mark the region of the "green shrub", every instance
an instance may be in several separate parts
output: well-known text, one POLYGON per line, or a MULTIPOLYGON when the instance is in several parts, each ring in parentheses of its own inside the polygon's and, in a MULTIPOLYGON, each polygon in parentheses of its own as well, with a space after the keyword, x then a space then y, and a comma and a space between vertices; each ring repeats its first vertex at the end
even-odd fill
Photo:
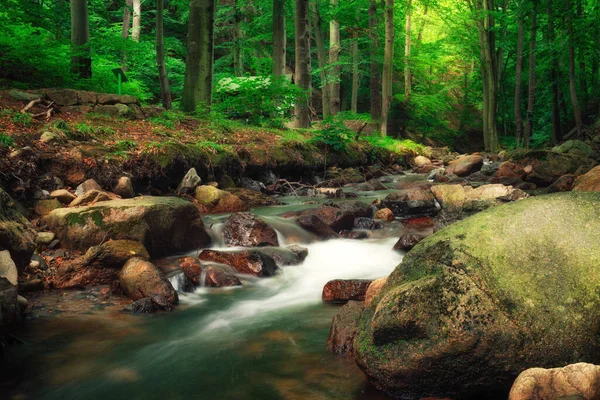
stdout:
POLYGON ((28 127, 32 124, 33 120, 32 115, 28 113, 24 113, 15 112, 12 116, 12 122, 16 124, 17 125, 28 127))
POLYGON ((112 147, 115 152, 122 152, 131 151, 135 150, 138 146, 137 142, 133 140, 119 140, 115 142, 115 143, 112 147))
POLYGON ((315 132, 310 140, 311 143, 322 144, 336 151, 346 151, 348 145, 352 140, 353 132, 344 125, 342 119, 330 118, 323 122, 323 127, 315 132))
POLYGON ((9 147, 13 147, 15 144, 15 142, 13 138, 5 133, 4 132, 0 132, 0 146, 9 147))

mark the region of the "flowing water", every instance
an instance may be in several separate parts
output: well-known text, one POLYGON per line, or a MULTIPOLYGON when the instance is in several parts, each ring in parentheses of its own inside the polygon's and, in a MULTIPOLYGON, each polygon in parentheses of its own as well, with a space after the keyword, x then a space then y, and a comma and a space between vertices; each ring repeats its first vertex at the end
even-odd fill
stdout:
MULTIPOLYGON (((321 290, 328 280, 342 278, 377 278, 387 276, 401 260, 402 256, 392 250, 397 232, 383 232, 383 238, 359 241, 339 239, 316 243, 311 235, 275 214, 308 206, 293 204, 285 206, 264 208, 254 211, 277 229, 282 242, 302 242, 310 250, 303 264, 283 268, 276 276, 264 279, 243 277, 244 287, 229 289, 198 288, 195 292, 180 295, 181 305, 173 312, 147 316, 137 316, 106 311, 34 319, 26 322, 25 344, 11 347, 8 355, 15 364, 11 373, 19 383, 13 383, 10 398, 19 399, 258 399, 385 399, 369 386, 364 376, 349 358, 329 354, 325 348, 332 318, 340 307, 321 303, 321 290)), ((206 220, 216 240, 215 247, 221 247, 219 231, 223 216, 213 216, 206 220)))

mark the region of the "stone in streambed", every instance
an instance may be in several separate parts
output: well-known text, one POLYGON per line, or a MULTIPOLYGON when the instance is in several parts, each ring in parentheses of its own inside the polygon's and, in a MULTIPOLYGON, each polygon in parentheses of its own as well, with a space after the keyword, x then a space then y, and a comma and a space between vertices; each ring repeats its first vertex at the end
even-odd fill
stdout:
POLYGON ((361 218, 356 218, 354 222, 354 226, 356 229, 367 230, 372 230, 381 229, 383 226, 381 222, 365 217, 359 217, 361 218))
POLYGON ((12 285, 17 286, 18 282, 18 272, 15 264, 10 255, 9 251, 3 250, 5 251, 0 251, 0 277, 5 278, 9 281, 12 285))
POLYGON ((393 212, 395 216, 428 216, 437 214, 437 208, 435 199, 430 190, 428 190, 413 188, 392 193, 385 198, 382 203, 384 207, 388 208, 393 212))
POLYGON ((10 196, 0 188, 0 250, 8 250, 18 270, 21 271, 30 263, 31 257, 36 247, 36 242, 37 234, 33 228, 32 224, 17 210, 17 206, 10 196))
POLYGON ((273 246, 279 246, 276 231, 261 219, 249 213, 236 213, 228 218, 223 229, 223 234, 225 242, 228 246, 254 247, 273 246))
POLYGON ((274 275, 278 269, 276 262, 272 257, 257 250, 250 250, 227 252, 212 250, 203 250, 199 256, 199 260, 229 265, 242 274, 251 275, 259 277, 268 277, 274 275))
POLYGON ((180 183, 177 188, 177 194, 186 194, 194 192, 197 187, 199 186, 202 181, 200 177, 199 177, 195 168, 191 168, 186 174, 180 183))
POLYGON ((322 301, 339 304, 344 304, 351 300, 360 301, 364 301, 366 292, 369 285, 371 284, 372 280, 356 279, 350 279, 346 280, 340 279, 327 282, 323 289, 322 296, 322 301))
POLYGON ((161 295, 153 295, 135 301, 124 310, 134 313, 153 313, 159 311, 170 311, 173 309, 172 305, 167 298, 161 295))
POLYGON ((71 203, 71 202, 77 197, 65 189, 60 189, 51 192, 50 195, 51 198, 56 199, 61 202, 61 203, 66 205, 71 203))
POLYGON ((136 300, 157 295, 164 297, 168 303, 173 305, 178 303, 178 296, 171 284, 152 263, 137 257, 129 260, 124 266, 119 274, 119 279, 120 285, 125 294, 132 299, 136 300))
POLYGON ((409 251, 420 242, 425 238, 422 236, 411 234, 403 234, 396 243, 393 248, 396 251, 405 251, 405 252, 409 251))
POLYGON ((40 216, 44 216, 56 209, 62 208, 62 205, 60 201, 56 199, 51 199, 47 200, 40 200, 36 201, 33 208, 36 214, 40 216))
POLYGON ((354 348, 355 360, 374 385, 392 397, 418 398, 423 397, 483 398, 508 395, 508 388, 520 372, 531 367, 550 367, 578 362, 595 362, 600 351, 600 344, 597 340, 600 305, 597 295, 600 276, 594 272, 600 259, 600 194, 571 192, 535 197, 489 209, 452 225, 427 238, 406 255, 401 263, 390 276, 380 293, 364 311, 354 348))
POLYGON ((20 310, 18 306, 18 293, 17 286, 13 285, 6 277, 0 277, 0 328, 15 322, 19 320, 20 316, 20 310))
POLYGON ((296 224, 307 231, 313 233, 318 237, 323 240, 338 238, 339 236, 331 227, 320 218, 315 215, 305 215, 299 217, 295 219, 296 224))
POLYGON ((380 293, 383 287, 387 281, 387 278, 380 278, 371 282, 371 283, 367 289, 364 302, 365 306, 369 306, 373 301, 376 296, 380 293))
POLYGON ((354 223, 354 218, 362 215, 357 215, 357 212, 360 213, 364 212, 362 208, 360 210, 352 211, 330 206, 321 206, 321 207, 304 211, 299 214, 302 216, 315 216, 319 218, 329 226, 333 231, 337 233, 343 230, 352 230, 354 223))
POLYGON ((308 249, 302 247, 297 245, 293 245, 288 247, 263 247, 257 250, 262 253, 267 255, 273 258, 279 267, 290 266, 298 265, 304 261, 308 254, 308 249))
POLYGON ((575 181, 573 185, 573 191, 582 192, 600 192, 600 166, 594 168, 587 173, 578 177, 575 181))
POLYGON ((202 264, 199 259, 192 257, 185 257, 178 260, 179 265, 184 274, 191 282, 195 286, 222 287, 241 286, 242 284, 240 280, 235 275, 235 270, 227 265, 210 265, 202 264))
POLYGON ((461 177, 465 177, 470 175, 475 172, 479 171, 483 165, 483 157, 475 154, 471 155, 463 156, 455 160, 450 162, 449 166, 446 171, 448 175, 452 174, 461 177))
POLYGON ((240 198, 228 192, 216 188, 216 187, 205 185, 196 188, 195 194, 195 198, 198 204, 200 211, 204 213, 224 213, 244 211, 247 210, 247 207, 240 198))
POLYGON ((347 304, 343 305, 333 319, 332 324, 327 343, 327 349, 332 353, 342 355, 352 354, 354 340, 357 333, 361 315, 364 308, 364 303, 356 301, 349 301, 347 304))
POLYGON ((377 210, 374 216, 375 219, 378 219, 390 222, 390 221, 394 221, 395 217, 392 211, 388 208, 382 208, 384 209, 377 210))

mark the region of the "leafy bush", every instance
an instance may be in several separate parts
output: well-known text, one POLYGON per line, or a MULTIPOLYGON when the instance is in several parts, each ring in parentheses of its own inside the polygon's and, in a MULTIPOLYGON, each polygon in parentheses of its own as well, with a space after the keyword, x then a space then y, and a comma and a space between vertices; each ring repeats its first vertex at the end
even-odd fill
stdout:
POLYGON ((323 122, 323 127, 315 132, 310 142, 318 144, 323 144, 331 148, 335 151, 346 151, 348 145, 352 140, 353 132, 344 125, 342 120, 334 118, 329 118, 323 122))
POLYGON ((33 121, 31 114, 27 113, 23 113, 15 112, 12 117, 12 122, 13 122, 18 125, 25 126, 27 127, 31 125, 33 121))
POLYGON ((15 143, 14 139, 3 132, 0 132, 0 146, 11 147, 13 147, 15 143))

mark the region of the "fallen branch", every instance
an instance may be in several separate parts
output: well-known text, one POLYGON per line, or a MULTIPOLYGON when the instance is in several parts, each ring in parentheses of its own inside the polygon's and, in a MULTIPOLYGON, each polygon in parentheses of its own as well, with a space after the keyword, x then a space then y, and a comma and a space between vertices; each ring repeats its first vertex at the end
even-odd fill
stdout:
POLYGON ((42 100, 41 98, 30 101, 20 112, 20 113, 24 114, 28 111, 34 106, 39 103, 43 101, 42 100))

